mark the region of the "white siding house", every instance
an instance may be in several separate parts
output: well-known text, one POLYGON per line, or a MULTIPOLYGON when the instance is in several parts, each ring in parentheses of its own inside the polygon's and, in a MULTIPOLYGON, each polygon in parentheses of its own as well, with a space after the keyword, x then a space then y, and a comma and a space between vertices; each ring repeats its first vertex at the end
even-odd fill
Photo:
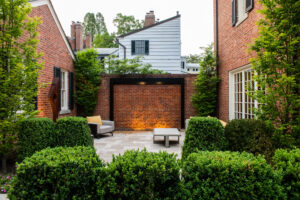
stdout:
MULTIPOLYGON (((171 18, 158 22, 153 22, 152 24, 145 27, 128 33, 120 36, 118 36, 119 48, 119 59, 127 58, 130 59, 136 56, 143 56, 143 62, 151 64, 154 69, 159 69, 169 73, 175 74, 182 73, 181 66, 181 36, 180 15, 178 14, 171 18)), ((152 10, 151 12, 147 14, 153 14, 152 10)), ((146 18, 147 21, 147 15, 146 18)))

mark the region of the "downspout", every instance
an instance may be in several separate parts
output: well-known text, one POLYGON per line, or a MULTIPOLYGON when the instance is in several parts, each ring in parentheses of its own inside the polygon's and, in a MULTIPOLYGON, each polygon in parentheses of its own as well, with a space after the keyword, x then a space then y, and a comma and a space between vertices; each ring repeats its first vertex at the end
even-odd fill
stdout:
MULTIPOLYGON (((219 43, 218 26, 218 0, 215 0, 215 5, 216 13, 215 18, 216 16, 215 22, 216 30, 215 28, 216 32, 216 45, 215 43, 216 47, 216 73, 218 78, 219 76, 219 43)), ((219 95, 219 87, 220 81, 217 85, 217 89, 216 102, 217 106, 216 111, 217 112, 216 115, 219 119, 219 97, 218 99, 219 95)))
POLYGON ((120 47, 121 45, 124 50, 124 59, 126 59, 126 47, 122 44, 120 43, 118 38, 116 38, 116 43, 120 45, 120 47))

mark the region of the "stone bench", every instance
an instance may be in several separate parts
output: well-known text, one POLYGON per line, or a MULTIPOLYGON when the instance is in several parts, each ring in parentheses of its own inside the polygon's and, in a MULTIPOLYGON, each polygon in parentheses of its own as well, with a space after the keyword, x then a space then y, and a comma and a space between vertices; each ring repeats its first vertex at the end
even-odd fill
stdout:
POLYGON ((153 143, 155 143, 155 137, 158 136, 164 136, 165 146, 168 147, 169 147, 169 137, 172 136, 178 136, 178 144, 179 142, 179 138, 181 135, 181 134, 178 130, 177 128, 154 128, 153 133, 153 143))

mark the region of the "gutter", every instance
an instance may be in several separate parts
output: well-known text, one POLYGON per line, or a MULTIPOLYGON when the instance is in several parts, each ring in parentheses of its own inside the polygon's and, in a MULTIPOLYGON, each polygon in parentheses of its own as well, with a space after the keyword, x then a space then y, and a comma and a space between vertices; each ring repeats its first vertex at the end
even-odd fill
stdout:
POLYGON ((124 50, 124 59, 126 59, 126 47, 122 44, 120 43, 118 38, 116 38, 116 43, 120 45, 120 47, 121 45, 124 50))

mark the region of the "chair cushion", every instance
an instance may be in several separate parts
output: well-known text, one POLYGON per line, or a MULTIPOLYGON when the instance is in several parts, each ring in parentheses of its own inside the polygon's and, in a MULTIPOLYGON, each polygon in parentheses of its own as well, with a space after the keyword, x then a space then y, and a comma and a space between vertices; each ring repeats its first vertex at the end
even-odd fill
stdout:
POLYGON ((102 125, 103 124, 100 116, 93 116, 89 117, 86 117, 86 118, 89 124, 90 123, 96 123, 100 125, 102 125))
POLYGON ((113 131, 113 127, 108 125, 101 125, 103 126, 98 126, 98 133, 105 133, 112 132, 113 131))

